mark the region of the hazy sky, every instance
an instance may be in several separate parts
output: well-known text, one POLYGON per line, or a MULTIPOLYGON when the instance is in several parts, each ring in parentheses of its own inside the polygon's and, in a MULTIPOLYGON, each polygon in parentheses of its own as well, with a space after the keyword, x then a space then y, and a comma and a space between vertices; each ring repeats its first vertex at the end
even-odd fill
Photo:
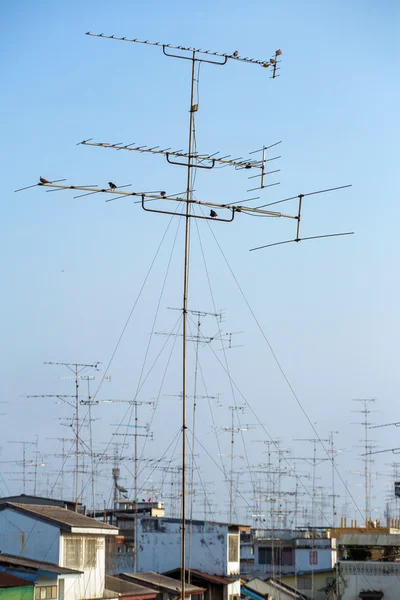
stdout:
MULTIPOLYGON (((100 362, 104 373, 169 222, 169 216, 147 214, 129 199, 105 204, 101 194, 75 200, 70 192, 47 193, 38 187, 16 195, 14 189, 36 183, 40 175, 52 180, 67 177, 69 184, 132 184, 132 190, 184 190, 186 170, 168 165, 163 158, 75 145, 83 139, 186 148, 191 65, 163 57, 161 49, 85 36, 86 31, 134 37, 267 59, 280 47, 283 53, 279 79, 271 80, 267 69, 231 61, 223 68, 203 65, 200 72, 197 140, 199 152, 239 155, 280 140, 280 173, 272 177, 281 184, 261 192, 265 203, 305 192, 352 183, 351 189, 304 199, 303 236, 354 230, 357 235, 276 247, 249 254, 250 247, 294 237, 293 222, 238 216, 232 224, 193 222, 189 307, 207 312, 224 311, 223 332, 236 332, 233 349, 223 352, 219 341, 200 347, 199 395, 218 396, 221 405, 248 405, 239 424, 258 426, 238 435, 235 453, 243 497, 238 499, 236 515, 244 520, 246 504, 252 505, 251 482, 263 477, 259 472, 250 477, 248 466, 267 462, 264 447, 253 440, 278 439, 293 452, 286 462, 303 474, 309 468, 292 457, 311 457, 312 446, 292 439, 315 437, 247 306, 216 243, 215 236, 290 383, 321 438, 337 430, 338 468, 356 502, 356 507, 337 478, 338 503, 359 519, 364 506, 362 485, 359 441, 364 436, 352 398, 377 398, 371 420, 381 424, 399 420, 398 303, 399 217, 398 191, 399 83, 398 79, 400 10, 397 1, 268 1, 164 2, 95 1, 58 3, 37 0, 2 3, 0 48, 2 57, 1 131, 2 197, 2 391, 3 411, 2 461, 20 460, 22 448, 9 440, 35 441, 36 433, 50 479, 40 476, 40 492, 54 485, 60 465, 61 443, 47 439, 72 436, 59 417, 72 417, 70 409, 49 399, 26 399, 27 394, 73 393, 73 381, 58 379, 69 372, 43 365, 43 361, 100 362)), ((143 425, 152 419, 153 442, 148 441, 144 456, 180 458, 176 441, 181 415, 180 337, 150 336, 152 332, 172 332, 180 313, 166 309, 181 307, 183 222, 172 222, 108 372, 113 381, 104 383, 96 398, 159 400, 155 413, 143 406, 139 419, 143 425), (136 397, 137 390, 165 343, 164 348, 136 397)), ((229 426, 231 415, 214 400, 198 399, 196 460, 203 481, 218 519, 226 517, 227 486, 218 467, 230 451, 229 434, 212 426, 229 426)), ((246 172, 226 169, 198 173, 195 197, 223 203, 248 198, 246 172)), ((133 420, 123 403, 93 407, 95 451, 104 452, 117 428, 111 424, 133 420)), ((2 493, 21 491, 20 465, 4 464, 2 493)), ((394 427, 372 432, 378 450, 400 446, 399 431, 394 427)), ((389 476, 374 479, 373 505, 382 517, 389 476)), ((97 489, 109 500, 111 462, 102 467, 97 489)), ((330 495, 330 466, 320 463, 317 483, 330 495)), ((396 457, 389 453, 377 456, 373 469, 383 475, 396 457)), ((202 322, 204 335, 214 336, 219 328, 212 316, 202 322)), ((189 394, 193 389, 193 346, 190 352, 189 394)), ((328 503, 319 519, 323 525, 332 518, 328 503)), ((124 467, 122 485, 132 487, 132 476, 124 467)), ((162 479, 155 470, 145 488, 162 479)), ((86 500, 89 493, 88 476, 83 474, 86 500)), ((293 490, 294 480, 281 485, 293 490)), ((64 496, 73 496, 66 483, 64 496)), ((328 457, 320 447, 317 456, 328 457)))

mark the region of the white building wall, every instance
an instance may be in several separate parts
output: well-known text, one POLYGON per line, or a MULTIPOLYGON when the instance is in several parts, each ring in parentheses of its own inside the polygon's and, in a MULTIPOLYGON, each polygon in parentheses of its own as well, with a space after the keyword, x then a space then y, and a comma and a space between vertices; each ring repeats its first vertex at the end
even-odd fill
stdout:
MULTIPOLYGON (((76 568, 84 573, 74 579, 65 581, 64 596, 65 600, 73 600, 91 598, 100 598, 103 596, 105 579, 105 541, 104 536, 100 537, 87 535, 83 536, 75 535, 65 535, 61 536, 60 553, 60 565, 69 568, 76 568), (66 561, 65 542, 66 539, 75 540, 78 544, 81 543, 83 548, 80 566, 77 565, 73 567, 66 561), (84 545, 86 539, 90 539, 95 540, 95 561, 96 565, 91 567, 89 558, 85 556, 84 545)), ((91 555, 90 559, 94 558, 91 555)))
POLYGON ((313 549, 309 548, 295 548, 295 567, 296 571, 311 571, 309 570, 318 571, 331 569, 334 567, 336 560, 336 550, 332 550, 331 548, 324 549, 318 548, 313 549), (314 552, 316 557, 316 564, 312 564, 310 557, 310 552, 314 552))
MULTIPOLYGON (((154 519, 143 518, 138 520, 138 545, 137 570, 141 572, 150 570, 161 573, 180 567, 180 553, 181 535, 179 522, 164 520, 162 518, 154 519)), ((203 525, 193 524, 191 547, 191 558, 190 567, 204 572, 223 576, 239 574, 240 566, 239 561, 230 563, 228 559, 228 526, 205 522, 203 525)), ((188 534, 186 562, 189 568, 190 543, 188 534)))
POLYGON ((238 579, 227 586, 227 600, 228 600, 230 596, 234 595, 240 597, 241 593, 241 583, 240 579, 238 579))
POLYGON ((29 516, 23 515, 11 509, 5 509, 0 512, 0 551, 4 553, 12 554, 40 561, 44 561, 58 564, 59 558, 60 536, 60 532, 58 527, 37 520, 29 516))
POLYGON ((338 563, 337 574, 337 600, 359 600, 359 593, 362 591, 382 591, 384 594, 384 600, 397 600, 400 596, 400 563, 380 562, 373 562, 350 561, 338 563))

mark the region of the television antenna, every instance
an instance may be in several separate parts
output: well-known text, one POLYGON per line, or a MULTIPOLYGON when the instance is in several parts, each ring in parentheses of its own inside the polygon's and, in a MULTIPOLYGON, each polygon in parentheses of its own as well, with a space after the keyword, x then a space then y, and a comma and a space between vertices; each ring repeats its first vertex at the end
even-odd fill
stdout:
POLYGON ((71 406, 74 410, 73 422, 75 425, 75 481, 75 512, 78 512, 79 496, 79 459, 80 423, 79 410, 80 400, 79 387, 82 374, 91 369, 99 370, 98 368, 100 361, 92 364, 61 362, 48 362, 43 363, 47 365, 62 366, 73 372, 73 378, 75 382, 75 395, 55 394, 28 395, 27 398, 58 398, 63 402, 65 402, 71 406))
MULTIPOLYGON (((143 209, 148 212, 180 216, 185 219, 185 231, 183 273, 182 341, 182 497, 181 516, 182 520, 181 535, 181 597, 185 598, 186 530, 186 394, 187 324, 190 223, 192 218, 231 223, 238 214, 252 214, 259 217, 287 218, 297 222, 296 238, 285 243, 310 239, 352 234, 354 232, 336 233, 308 238, 300 238, 300 222, 303 199, 307 194, 299 194, 298 210, 293 215, 270 210, 268 206, 251 207, 245 204, 249 199, 224 203, 206 200, 202 201, 195 199, 193 195, 194 172, 198 169, 213 169, 216 165, 230 167, 236 170, 255 169, 260 177, 260 189, 265 188, 266 164, 269 160, 268 151, 273 145, 260 148, 261 158, 253 158, 254 153, 246 157, 218 156, 220 152, 201 154, 196 150, 195 119, 199 106, 195 101, 196 66, 204 63, 215 66, 223 66, 230 60, 261 66, 271 71, 271 79, 278 77, 281 50, 277 50, 271 59, 261 60, 239 56, 239 52, 223 53, 191 47, 187 47, 116 36, 88 32, 86 35, 140 44, 161 48, 165 56, 188 61, 191 66, 191 83, 188 138, 188 150, 173 150, 169 148, 151 147, 118 143, 113 144, 99 143, 101 147, 112 148, 118 151, 131 149, 137 152, 164 155, 169 164, 183 166, 186 170, 186 190, 183 196, 169 195, 164 191, 154 193, 123 190, 113 182, 108 182, 108 187, 100 187, 96 185, 62 185, 62 180, 50 180, 40 177, 39 183, 15 191, 37 186, 48 187, 46 191, 57 190, 69 190, 113 195, 111 199, 127 196, 139 197, 143 209), (209 209, 209 214, 204 214, 204 209, 209 209)), ((92 140, 84 140, 82 145, 90 145, 92 140)), ((321 190, 317 193, 322 193, 328 190, 321 190)))

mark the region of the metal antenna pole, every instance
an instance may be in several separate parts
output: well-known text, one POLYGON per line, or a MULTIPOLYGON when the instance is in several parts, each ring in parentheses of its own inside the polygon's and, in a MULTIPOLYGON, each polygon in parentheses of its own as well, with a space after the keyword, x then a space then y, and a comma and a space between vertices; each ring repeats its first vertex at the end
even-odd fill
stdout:
MULTIPOLYGON (((82 371, 93 368, 98 370, 99 361, 93 364, 72 363, 62 362, 45 362, 44 364, 60 366, 66 367, 74 373, 75 387, 75 393, 74 397, 75 401, 74 406, 75 414, 73 418, 75 425, 75 499, 75 512, 78 512, 79 494, 79 436, 80 432, 79 421, 79 381, 82 371)), ((58 397, 62 399, 68 398, 68 396, 62 395, 49 395, 43 396, 41 397, 58 397)), ((31 398, 36 396, 27 396, 31 398)), ((67 403, 71 405, 71 403, 67 401, 67 403)))
MULTIPOLYGON (((137 569, 138 543, 137 544, 138 536, 138 466, 139 462, 138 449, 138 437, 153 438, 152 433, 139 433, 138 430, 144 428, 148 431, 148 426, 138 426, 138 406, 147 405, 154 405, 154 401, 122 400, 112 400, 107 400, 110 402, 131 404, 134 408, 134 422, 133 426, 128 424, 111 424, 120 427, 134 427, 134 434, 127 434, 129 433, 122 434, 117 432, 113 435, 134 436, 134 454, 133 458, 134 462, 134 529, 135 542, 134 563, 134 573, 137 569)), ((118 489, 117 481, 114 478, 114 511, 116 507, 116 500, 118 489)))
POLYGON ((354 399, 353 401, 362 403, 363 408, 358 411, 353 411, 361 413, 364 417, 363 421, 360 423, 364 428, 364 438, 363 442, 364 454, 364 480, 365 502, 365 527, 368 528, 371 520, 371 495, 372 483, 371 476, 372 476, 370 467, 372 460, 369 455, 371 454, 374 447, 368 437, 368 430, 372 424, 369 417, 372 411, 369 407, 376 400, 373 398, 367 399, 354 399))
POLYGON ((186 412, 187 396, 187 306, 189 275, 190 226, 190 204, 192 192, 191 189, 191 172, 192 166, 193 144, 194 112, 198 109, 194 105, 194 96, 196 53, 194 50, 192 56, 191 83, 191 92, 189 126, 188 159, 187 166, 186 212, 185 219, 184 265, 183 280, 183 316, 182 371, 182 496, 181 511, 182 515, 181 538, 181 594, 182 600, 185 600, 186 542, 186 432, 187 426, 186 422, 187 416, 186 412))
POLYGON ((79 483, 79 385, 78 366, 76 363, 75 368, 75 512, 79 511, 78 510, 79 488, 78 489, 79 483))
MULTIPOLYGON (((219 152, 213 154, 200 154, 195 150, 194 113, 199 109, 194 100, 196 62, 202 62, 222 67, 231 59, 272 69, 272 79, 277 76, 278 65, 282 51, 276 50, 274 56, 267 61, 238 56, 238 51, 229 54, 154 42, 147 40, 131 39, 88 32, 88 35, 127 42, 144 44, 161 48, 165 56, 191 61, 191 94, 188 154, 168 148, 160 149, 159 145, 150 148, 133 144, 124 145, 118 144, 91 144, 89 139, 81 143, 88 145, 95 145, 121 150, 163 154, 169 163, 186 167, 187 173, 186 200, 178 195, 169 196, 164 192, 129 192, 114 184, 107 188, 100 188, 95 185, 89 186, 61 185, 58 180, 49 181, 41 177, 36 185, 50 188, 45 191, 67 190, 111 194, 113 200, 119 197, 134 196, 141 198, 141 204, 144 211, 185 217, 185 243, 183 273, 183 284, 182 329, 183 333, 182 356, 182 493, 181 516, 182 521, 181 534, 181 598, 185 600, 186 530, 186 424, 187 392, 186 372, 187 352, 187 310, 189 279, 190 217, 218 222, 232 222, 237 214, 245 213, 280 218, 288 218, 299 222, 301 217, 301 201, 296 214, 287 214, 258 207, 252 207, 242 204, 255 198, 235 201, 229 204, 198 200, 193 198, 192 189, 192 168, 213 169, 217 164, 229 165, 236 170, 255 169, 259 171, 260 185, 256 189, 268 187, 264 184, 265 162, 278 158, 265 159, 268 148, 264 146, 257 152, 261 152, 261 159, 255 160, 241 157, 231 158, 232 156, 216 157, 219 152), (175 203, 175 210, 162 207, 170 203, 175 203), (179 212, 182 201, 186 202, 185 211, 179 212), (202 207, 210 209, 209 215, 204 214, 202 207), (219 216, 215 209, 222 211, 222 216, 219 216), (170 157, 185 159, 180 162, 170 157), (161 204, 161 208, 150 208, 161 204), (195 212, 197 208, 201 213, 195 212), (155 206, 152 201, 157 201, 155 206)), ((296 238, 279 243, 285 243, 350 234, 350 232, 299 238, 299 229, 296 229, 296 238)), ((301 200, 306 196, 333 191, 333 188, 301 195, 301 200)), ((285 202, 291 199, 285 199, 277 202, 285 202)), ((28 186, 17 191, 35 186, 28 186)))

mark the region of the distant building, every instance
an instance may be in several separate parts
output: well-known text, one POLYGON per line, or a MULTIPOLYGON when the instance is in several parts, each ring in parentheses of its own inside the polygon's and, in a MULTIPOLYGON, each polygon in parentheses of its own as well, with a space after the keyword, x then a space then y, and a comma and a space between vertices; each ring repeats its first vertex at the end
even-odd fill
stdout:
POLYGON ((308 530, 269 530, 252 530, 250 534, 245 534, 241 542, 241 558, 240 565, 241 575, 247 577, 257 577, 266 576, 279 577, 285 574, 292 574, 310 571, 315 572, 333 569, 337 559, 336 538, 329 538, 329 532, 325 530, 320 531, 312 529, 308 530))

